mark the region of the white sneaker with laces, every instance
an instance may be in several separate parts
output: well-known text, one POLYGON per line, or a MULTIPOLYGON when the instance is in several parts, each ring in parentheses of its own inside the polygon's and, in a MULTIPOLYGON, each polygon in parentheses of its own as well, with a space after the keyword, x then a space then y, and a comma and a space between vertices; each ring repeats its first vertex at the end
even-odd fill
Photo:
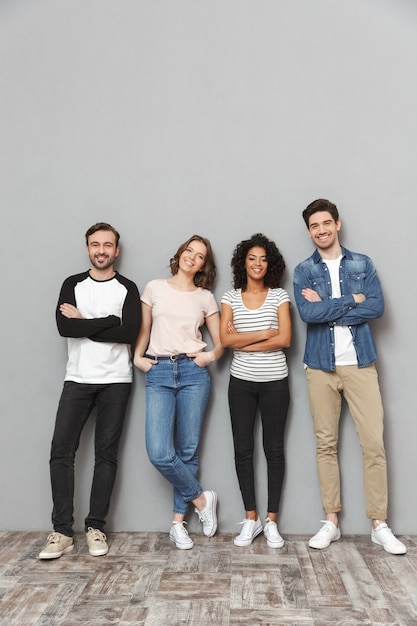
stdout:
POLYGON ((327 548, 331 542, 341 539, 341 534, 340 529, 332 522, 328 520, 322 520, 323 524, 322 528, 309 540, 309 547, 319 549, 327 548))
POLYGON ((208 537, 212 537, 215 533, 217 529, 217 517, 216 513, 217 501, 217 496, 216 492, 212 491, 203 491, 206 500, 206 504, 205 508, 201 511, 195 508, 195 512, 198 514, 199 518, 203 525, 203 531, 204 535, 208 537))
POLYGON ((263 530, 268 546, 272 548, 282 548, 285 543, 278 530, 276 523, 268 518, 266 518, 265 523, 263 530))
POLYGON ((53 559, 58 558, 63 555, 73 550, 74 546, 74 542, 73 538, 67 536, 55 531, 53 531, 48 535, 46 544, 43 548, 39 554, 39 559, 53 559))
POLYGON ((189 536, 187 529, 185 527, 186 522, 176 522, 172 522, 172 523, 169 535, 170 540, 173 541, 178 549, 185 550, 193 548, 194 542, 189 536))
POLYGON ((107 554, 109 549, 106 538, 106 536, 103 532, 98 529, 94 529, 89 527, 86 534, 86 538, 89 551, 89 554, 93 556, 103 556, 107 554))
POLYGON ((407 550, 405 545, 395 537, 391 530, 385 522, 381 522, 375 529, 373 527, 371 534, 371 539, 374 543, 383 547, 386 552, 397 555, 401 554, 405 554, 407 550))
POLYGON ((243 547, 249 546, 257 536, 263 531, 262 524, 259 517, 256 521, 249 519, 244 519, 241 523, 243 527, 239 535, 234 539, 234 543, 236 546, 243 547))

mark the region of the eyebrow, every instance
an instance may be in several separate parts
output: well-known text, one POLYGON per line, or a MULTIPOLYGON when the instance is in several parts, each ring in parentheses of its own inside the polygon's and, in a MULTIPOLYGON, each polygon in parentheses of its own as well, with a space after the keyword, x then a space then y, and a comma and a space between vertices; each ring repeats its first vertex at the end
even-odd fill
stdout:
MULTIPOLYGON (((103 245, 116 245, 115 242, 111 241, 105 241, 104 240, 103 245)), ((89 242, 89 245, 98 244, 102 243, 96 240, 93 240, 89 242)))
POLYGON ((197 249, 190 245, 185 249, 189 249, 193 251, 197 254, 199 254, 204 257, 206 257, 206 253, 198 251, 197 249))
POLYGON ((320 223, 318 222, 310 223, 309 228, 313 227, 318 226, 322 223, 323 224, 328 224, 333 222, 335 220, 329 219, 328 220, 324 220, 324 221, 320 223))

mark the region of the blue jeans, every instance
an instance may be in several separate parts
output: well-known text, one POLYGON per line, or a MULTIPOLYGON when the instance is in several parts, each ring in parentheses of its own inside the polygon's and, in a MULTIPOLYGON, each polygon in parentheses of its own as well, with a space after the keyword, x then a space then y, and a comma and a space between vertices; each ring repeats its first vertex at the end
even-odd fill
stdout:
POLYGON ((207 369, 197 366, 192 358, 185 358, 181 360, 172 361, 168 359, 159 360, 146 374, 146 446, 150 461, 158 470, 174 487, 174 513, 187 514, 189 503, 201 494, 202 489, 197 479, 199 467, 198 450, 202 426, 211 386, 211 382, 207 369))
POLYGON ((58 408, 54 432, 51 446, 50 469, 53 503, 52 521, 54 530, 68 536, 73 536, 74 461, 79 444, 81 433, 95 405, 97 409, 95 431, 95 463, 90 498, 90 511, 85 520, 85 529, 92 527, 103 531, 116 475, 118 450, 127 405, 131 389, 131 383, 95 384, 88 384, 65 381, 58 408))

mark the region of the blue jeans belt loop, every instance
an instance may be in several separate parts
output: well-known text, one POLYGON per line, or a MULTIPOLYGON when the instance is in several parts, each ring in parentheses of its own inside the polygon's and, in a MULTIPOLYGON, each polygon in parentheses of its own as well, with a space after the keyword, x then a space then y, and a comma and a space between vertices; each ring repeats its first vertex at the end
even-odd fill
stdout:
POLYGON ((146 355, 148 359, 149 358, 155 360, 169 360, 173 362, 190 358, 185 353, 180 353, 182 354, 175 354, 168 356, 158 356, 146 355))

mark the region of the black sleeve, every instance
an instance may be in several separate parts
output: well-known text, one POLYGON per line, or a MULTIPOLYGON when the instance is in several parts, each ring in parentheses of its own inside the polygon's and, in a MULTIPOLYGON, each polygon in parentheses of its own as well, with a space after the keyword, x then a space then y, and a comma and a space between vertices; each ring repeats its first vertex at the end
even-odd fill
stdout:
POLYGON ((59 333, 62 337, 81 338, 88 337, 90 338, 100 332, 115 327, 120 326, 120 318, 114 315, 110 315, 103 318, 89 319, 66 318, 60 311, 60 305, 64 303, 69 303, 76 307, 75 292, 74 290, 77 283, 88 277, 88 273, 68 277, 64 282, 61 289, 56 310, 56 320, 59 333))
POLYGON ((136 284, 120 275, 118 275, 118 279, 127 287, 127 294, 123 305, 121 322, 116 326, 109 327, 98 332, 90 337, 91 340, 99 342, 124 343, 132 345, 135 343, 139 331, 141 320, 141 310, 140 295, 136 284))

